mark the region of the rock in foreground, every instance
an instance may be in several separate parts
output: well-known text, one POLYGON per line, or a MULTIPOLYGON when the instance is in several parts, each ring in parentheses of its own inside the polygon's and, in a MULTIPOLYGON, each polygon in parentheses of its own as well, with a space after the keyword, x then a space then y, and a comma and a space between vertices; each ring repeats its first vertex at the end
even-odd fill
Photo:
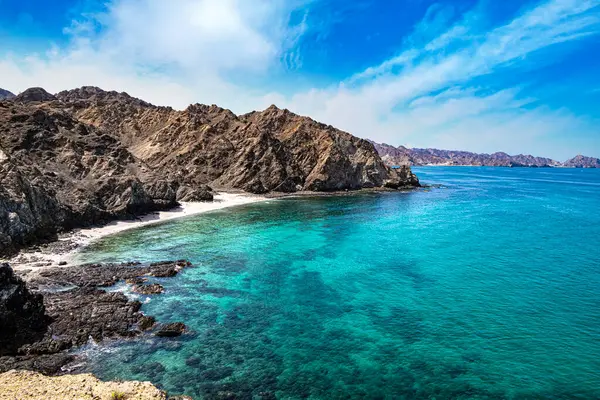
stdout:
POLYGON ((15 275, 8 264, 0 264, 0 356, 15 353, 20 346, 36 341, 43 337, 46 331, 49 321, 45 313, 45 309, 42 295, 31 293, 23 280, 15 275))
POLYGON ((0 374, 0 400, 33 400, 100 399, 117 399, 119 395, 128 400, 167 400, 167 395, 149 382, 102 382, 90 374, 71 375, 56 377, 48 377, 36 372, 26 371, 10 371, 0 374))
MULTIPOLYGON (((136 281, 139 277, 160 276, 172 276, 190 263, 183 261, 163 262, 146 265, 136 263, 118 264, 100 264, 74 267, 52 268, 41 271, 29 280, 28 285, 31 290, 40 291, 43 295, 31 293, 20 278, 16 278, 8 265, 1 267, 2 282, 0 286, 0 317, 2 322, 0 356, 0 373, 15 369, 23 369, 39 371, 50 375, 60 373, 63 366, 73 361, 74 357, 65 351, 86 344, 91 339, 97 342, 113 337, 133 337, 154 326, 154 318, 143 315, 140 311, 141 305, 140 301, 130 301, 123 293, 105 291, 98 288, 113 285, 119 281, 126 280, 136 281)), ((172 332, 179 330, 179 335, 186 327, 182 324, 173 324, 172 332)))

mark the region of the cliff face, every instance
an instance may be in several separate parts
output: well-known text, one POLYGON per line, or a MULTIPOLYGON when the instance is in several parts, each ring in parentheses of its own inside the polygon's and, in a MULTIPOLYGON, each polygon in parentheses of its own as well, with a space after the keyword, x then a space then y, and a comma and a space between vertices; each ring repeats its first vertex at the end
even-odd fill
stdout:
POLYGON ((0 253, 43 239, 52 239, 57 231, 131 216, 140 213, 175 206, 178 183, 166 183, 157 178, 151 177, 142 182, 136 171, 142 165, 115 137, 104 131, 80 122, 70 114, 51 102, 18 103, 14 101, 0 102, 0 253))
POLYGON ((386 164, 391 166, 404 165, 412 165, 416 166, 429 165, 461 165, 484 166, 517 167, 558 167, 564 165, 559 162, 548 158, 536 157, 529 155, 518 155, 512 156, 502 152, 498 152, 491 154, 481 154, 462 151, 456 151, 432 149, 407 148, 403 146, 396 147, 385 144, 381 144, 373 143, 378 152, 386 164))
POLYGON ((13 354, 21 346, 35 341, 43 336, 48 325, 48 321, 45 315, 45 309, 42 296, 39 294, 34 294, 30 293, 25 284, 19 277, 15 276, 12 269, 6 264, 0 264, 0 356, 7 354, 13 354))
POLYGON ((266 110, 239 116, 217 106, 192 105, 182 112, 166 107, 157 107, 123 93, 106 92, 92 86, 51 95, 40 88, 28 89, 11 100, 0 101, 0 254, 43 239, 52 239, 59 231, 173 207, 179 201, 213 200, 210 186, 245 190, 252 193, 343 190, 386 186, 391 187, 418 186, 418 180, 409 169, 394 171, 384 164, 371 143, 331 127, 273 106, 266 110))

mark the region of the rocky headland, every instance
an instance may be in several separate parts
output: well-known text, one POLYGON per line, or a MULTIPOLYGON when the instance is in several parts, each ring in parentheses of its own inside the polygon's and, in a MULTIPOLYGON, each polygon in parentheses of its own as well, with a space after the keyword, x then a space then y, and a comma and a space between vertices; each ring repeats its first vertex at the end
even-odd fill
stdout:
POLYGON ((394 189, 419 186, 418 180, 408 166, 394 171, 384 163, 372 144, 335 128, 272 106, 263 111, 238 116, 220 107, 195 104, 182 111, 152 105, 125 93, 109 92, 93 87, 85 87, 53 95, 40 88, 29 89, 12 98, 0 99, 0 255, 13 253, 22 247, 41 242, 56 240, 57 234, 75 228, 101 224, 118 219, 127 219, 150 212, 171 209, 181 202, 212 201, 214 190, 234 189, 257 194, 272 192, 291 193, 306 191, 325 192, 377 188, 394 189))
POLYGON ((502 152, 498 152, 490 154, 451 150, 409 148, 402 146, 395 147, 390 145, 372 142, 377 151, 386 165, 394 167, 407 165, 414 166, 436 165, 459 166, 482 166, 505 167, 562 167, 585 168, 600 168, 600 159, 582 156, 578 156, 563 163, 549 158, 537 157, 530 155, 512 155, 502 152))

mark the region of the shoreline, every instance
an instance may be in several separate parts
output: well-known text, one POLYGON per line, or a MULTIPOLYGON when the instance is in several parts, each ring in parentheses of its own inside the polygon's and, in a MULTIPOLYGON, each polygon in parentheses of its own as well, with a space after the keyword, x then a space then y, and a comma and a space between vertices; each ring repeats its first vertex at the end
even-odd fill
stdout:
MULTIPOLYGON (((8 262, 16 272, 25 273, 34 272, 53 267, 64 267, 81 265, 86 263, 76 258, 81 250, 95 241, 105 237, 145 226, 162 223, 182 218, 242 205, 246 205, 261 202, 294 198, 308 198, 348 196, 364 193, 396 193, 409 192, 419 188, 409 186, 396 189, 384 188, 365 188, 357 190, 322 192, 305 191, 290 193, 270 193, 259 195, 224 189, 216 189, 213 202, 181 202, 180 206, 164 211, 159 211, 141 215, 134 219, 126 220, 116 220, 103 225, 77 229, 60 234, 57 240, 23 249, 13 256, 4 258, 0 258, 0 262, 8 262)), ((428 188, 424 184, 421 188, 428 188)))
POLYGON ((75 266, 81 264, 76 258, 79 251, 93 242, 107 236, 138 228, 223 209, 277 199, 276 197, 268 197, 245 193, 223 192, 218 192, 213 202, 182 202, 177 208, 142 215, 135 219, 129 220, 119 220, 111 222, 105 225, 78 229, 60 235, 57 241, 37 246, 30 249, 24 249, 14 256, 4 259, 0 259, 0 262, 8 262, 15 271, 33 270, 38 271, 45 268, 61 266, 75 266))

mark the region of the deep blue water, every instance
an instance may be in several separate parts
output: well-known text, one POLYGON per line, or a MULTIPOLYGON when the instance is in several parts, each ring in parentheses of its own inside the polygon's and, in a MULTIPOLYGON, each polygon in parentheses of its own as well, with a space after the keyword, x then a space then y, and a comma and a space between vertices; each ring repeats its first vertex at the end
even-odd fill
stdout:
POLYGON ((228 391, 243 399, 539 399, 600 398, 600 170, 430 167, 415 169, 422 182, 443 186, 404 193, 360 194, 342 197, 277 200, 215 212, 107 237, 83 253, 87 261, 148 261, 187 258, 196 265, 175 278, 161 280, 167 292, 150 300, 142 309, 162 321, 184 321, 194 333, 174 340, 145 337, 93 349, 89 369, 103 378, 150 380, 172 393, 185 393, 199 399, 225 398, 228 391))

